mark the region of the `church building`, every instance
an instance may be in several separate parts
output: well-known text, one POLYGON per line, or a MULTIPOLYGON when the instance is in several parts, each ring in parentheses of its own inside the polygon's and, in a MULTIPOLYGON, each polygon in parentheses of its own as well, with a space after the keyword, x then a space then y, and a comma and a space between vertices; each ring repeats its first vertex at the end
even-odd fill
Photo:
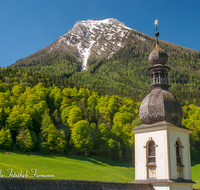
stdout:
POLYGON ((132 130, 135 134, 135 179, 134 183, 138 183, 142 184, 149 183, 157 190, 193 190, 192 186, 194 183, 191 178, 191 166, 190 151, 189 134, 193 131, 181 125, 182 121, 182 109, 179 103, 173 95, 168 90, 169 87, 168 82, 168 73, 171 69, 166 64, 168 60, 168 56, 164 50, 159 47, 158 40, 159 33, 157 30, 157 20, 155 21, 156 29, 155 37, 157 37, 156 46, 149 56, 149 60, 152 66, 148 69, 150 73, 151 81, 151 91, 144 99, 141 104, 139 112, 140 113, 141 125, 132 130))

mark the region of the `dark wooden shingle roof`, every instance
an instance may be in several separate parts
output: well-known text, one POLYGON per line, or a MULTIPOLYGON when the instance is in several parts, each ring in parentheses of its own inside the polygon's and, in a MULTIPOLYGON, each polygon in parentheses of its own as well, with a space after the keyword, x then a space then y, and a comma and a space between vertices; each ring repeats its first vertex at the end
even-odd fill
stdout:
POLYGON ((106 182, 96 181, 91 181, 73 180, 69 180, 39 179, 34 179, 14 178, 0 178, 0 189, 3 190, 9 190, 13 189, 18 190, 66 190, 145 190, 154 190, 153 186, 150 184, 143 184, 123 183, 106 182))

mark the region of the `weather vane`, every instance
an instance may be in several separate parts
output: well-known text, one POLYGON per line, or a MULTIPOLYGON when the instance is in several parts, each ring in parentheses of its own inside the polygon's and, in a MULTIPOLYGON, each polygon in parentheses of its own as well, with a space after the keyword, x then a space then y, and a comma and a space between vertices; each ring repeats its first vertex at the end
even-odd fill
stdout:
POLYGON ((156 30, 155 35, 157 38, 156 44, 157 43, 158 45, 158 40, 159 32, 157 30, 158 20, 156 19, 154 23, 156 27, 156 30))
POLYGON ((158 20, 156 19, 154 23, 156 27, 156 32, 157 30, 158 20))

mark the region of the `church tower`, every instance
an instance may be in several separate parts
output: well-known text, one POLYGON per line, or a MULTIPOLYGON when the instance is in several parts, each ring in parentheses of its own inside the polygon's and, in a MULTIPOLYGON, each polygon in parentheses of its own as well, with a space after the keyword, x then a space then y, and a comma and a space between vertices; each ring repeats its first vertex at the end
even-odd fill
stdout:
POLYGON ((157 29, 158 20, 155 21, 156 29, 155 36, 157 37, 156 46, 149 56, 149 60, 152 66, 148 69, 151 77, 151 91, 144 99, 141 104, 139 112, 140 113, 141 125, 132 130, 135 134, 135 179, 134 183, 151 183, 156 190, 192 190, 192 186, 194 183, 191 178, 191 166, 190 153, 189 134, 193 131, 181 125, 182 119, 182 109, 179 103, 173 95, 168 90, 169 87, 168 82, 168 73, 171 69, 166 64, 168 60, 168 56, 164 50, 159 47, 158 40, 159 33, 157 29))

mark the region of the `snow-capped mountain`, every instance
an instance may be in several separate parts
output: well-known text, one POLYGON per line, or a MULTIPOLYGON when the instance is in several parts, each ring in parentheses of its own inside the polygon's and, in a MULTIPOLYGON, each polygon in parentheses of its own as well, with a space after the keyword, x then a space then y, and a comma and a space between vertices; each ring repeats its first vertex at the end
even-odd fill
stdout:
POLYGON ((103 57, 101 56, 110 57, 114 53, 120 48, 123 47, 129 34, 132 29, 128 27, 123 23, 113 18, 102 20, 97 20, 77 21, 75 24, 72 29, 71 29, 65 34, 56 40, 50 47, 49 52, 53 51, 57 49, 63 49, 67 50, 71 48, 75 48, 78 54, 79 59, 82 63, 82 70, 87 70, 87 61, 89 56, 92 55, 96 57, 103 57))
POLYGON ((103 20, 95 20, 77 21, 73 27, 65 34, 60 37, 54 42, 48 46, 29 56, 21 59, 12 65, 12 67, 21 66, 35 65, 48 62, 50 60, 54 59, 58 53, 62 53, 63 56, 67 54, 79 60, 82 64, 82 70, 87 70, 87 66, 88 58, 92 58, 92 59, 96 60, 103 57, 108 58, 127 43, 127 40, 130 35, 133 37, 131 42, 138 41, 143 41, 148 42, 142 33, 139 32, 128 27, 123 23, 116 19, 110 18, 103 20))

